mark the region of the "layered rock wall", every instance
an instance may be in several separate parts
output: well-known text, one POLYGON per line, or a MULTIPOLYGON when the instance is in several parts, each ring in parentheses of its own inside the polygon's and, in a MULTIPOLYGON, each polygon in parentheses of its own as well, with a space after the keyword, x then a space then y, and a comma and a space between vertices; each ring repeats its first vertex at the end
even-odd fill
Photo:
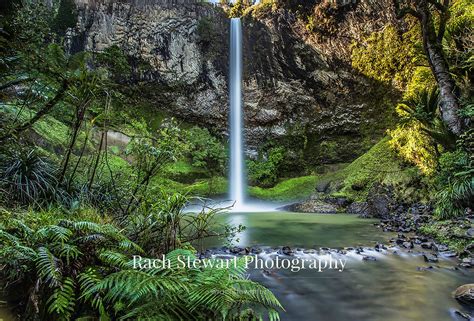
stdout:
MULTIPOLYGON (((384 132, 390 113, 388 107, 397 93, 360 75, 350 67, 350 43, 366 33, 377 30, 394 19, 387 11, 388 1, 365 0, 340 7, 327 7, 324 1, 316 1, 308 12, 322 19, 311 32, 290 8, 264 9, 257 14, 250 13, 243 18, 245 133, 249 154, 255 155, 257 151, 277 143, 287 147, 293 160, 299 164, 313 165, 350 161, 362 153, 384 132), (324 20, 325 14, 335 19, 324 20)), ((71 50, 101 51, 112 45, 120 46, 129 57, 134 71, 131 83, 137 86, 141 95, 150 100, 155 109, 168 112, 186 121, 210 128, 216 133, 227 137, 228 99, 227 91, 229 36, 229 22, 222 8, 206 3, 190 0, 134 0, 130 1, 94 0, 77 0, 78 24, 71 41, 71 50)))

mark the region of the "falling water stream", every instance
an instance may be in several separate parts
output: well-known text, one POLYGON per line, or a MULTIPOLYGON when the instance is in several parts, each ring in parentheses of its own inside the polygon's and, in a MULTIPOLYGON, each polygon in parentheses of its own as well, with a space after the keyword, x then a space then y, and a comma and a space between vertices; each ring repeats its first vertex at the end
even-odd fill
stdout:
POLYGON ((245 209, 245 197, 246 185, 243 150, 243 124, 242 101, 242 93, 241 89, 242 83, 242 40, 241 23, 240 18, 232 18, 230 30, 230 90, 229 94, 230 98, 230 181, 230 199, 235 202, 234 210, 245 209))

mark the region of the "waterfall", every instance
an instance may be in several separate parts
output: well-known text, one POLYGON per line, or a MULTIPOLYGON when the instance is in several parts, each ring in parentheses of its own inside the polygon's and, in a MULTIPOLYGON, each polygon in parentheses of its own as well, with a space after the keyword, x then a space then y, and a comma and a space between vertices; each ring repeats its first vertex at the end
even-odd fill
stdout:
POLYGON ((242 35, 240 18, 232 18, 230 26, 230 80, 229 78, 230 90, 229 94, 230 100, 230 182, 230 199, 235 202, 234 209, 243 208, 245 203, 246 185, 243 149, 243 126, 242 103, 242 93, 241 89, 242 83, 242 35))

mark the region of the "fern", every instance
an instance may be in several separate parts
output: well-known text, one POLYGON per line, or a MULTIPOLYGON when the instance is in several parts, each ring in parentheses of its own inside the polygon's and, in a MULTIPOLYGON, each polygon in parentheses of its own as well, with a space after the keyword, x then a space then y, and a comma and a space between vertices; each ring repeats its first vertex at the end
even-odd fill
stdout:
MULTIPOLYGON (((124 320, 192 320, 215 319, 235 319, 252 315, 259 319, 263 316, 259 311, 268 311, 269 320, 278 320, 278 310, 282 310, 281 305, 269 290, 257 283, 245 279, 245 259, 238 260, 237 266, 229 269, 217 268, 210 265, 193 268, 184 268, 181 262, 197 260, 193 249, 176 249, 165 256, 170 268, 157 267, 144 270, 134 269, 131 254, 144 251, 113 225, 101 225, 91 222, 77 222, 65 220, 56 225, 50 225, 31 230, 33 238, 24 233, 30 229, 27 225, 15 222, 11 232, 0 227, 0 263, 6 267, 0 273, 9 282, 30 282, 30 287, 35 287, 40 295, 38 305, 47 315, 48 319, 60 319, 69 320, 74 316, 82 315, 82 319, 87 318, 82 313, 105 320, 115 319, 124 320)), ((170 199, 170 203, 174 204, 180 199, 170 199)), ((166 217, 174 222, 172 216, 166 217)), ((24 300, 28 300, 27 293, 24 300)))
POLYGON ((72 235, 72 231, 64 227, 59 226, 55 225, 50 225, 39 229, 35 234, 35 237, 39 239, 37 240, 40 241, 50 240, 53 242, 58 242, 63 243, 67 241, 72 235))
POLYGON ((58 265, 59 260, 50 252, 48 248, 44 247, 40 247, 38 250, 38 256, 36 264, 37 264, 37 268, 39 276, 44 282, 49 283, 51 287, 56 287, 60 285, 62 277, 61 272, 58 265))
POLYGON ((55 289, 53 294, 50 297, 47 302, 48 308, 48 312, 51 314, 56 314, 60 316, 60 319, 69 320, 74 310, 76 300, 75 295, 75 283, 71 277, 65 277, 61 285, 55 289))
POLYGON ((100 281, 102 280, 102 276, 98 273, 96 269, 92 268, 88 268, 85 272, 79 274, 78 279, 79 284, 82 295, 80 298, 86 302, 89 302, 94 309, 98 310, 102 320, 108 318, 108 314, 105 309, 102 296, 100 292, 96 291, 95 288, 100 281))
POLYGON ((109 250, 105 250, 99 253, 99 255, 100 260, 101 260, 105 263, 111 266, 116 266, 114 267, 122 268, 126 267, 129 262, 129 260, 127 256, 121 253, 116 252, 109 250))

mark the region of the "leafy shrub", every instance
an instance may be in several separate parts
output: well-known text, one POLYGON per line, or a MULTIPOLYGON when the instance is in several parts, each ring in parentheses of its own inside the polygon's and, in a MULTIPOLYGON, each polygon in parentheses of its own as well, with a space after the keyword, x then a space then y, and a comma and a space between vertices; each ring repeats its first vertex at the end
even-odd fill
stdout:
POLYGON ((251 160, 247 161, 247 166, 249 174, 250 184, 257 185, 263 187, 270 187, 276 184, 278 177, 278 171, 281 164, 284 158, 284 148, 280 147, 275 147, 277 148, 273 148, 269 151, 267 159, 264 159, 260 156, 258 160, 251 160))
MULTIPOLYGON (((215 216, 223 212, 226 208, 203 208, 197 213, 189 213, 185 212, 185 207, 191 202, 196 202, 196 199, 190 198, 185 195, 177 193, 170 194, 160 191, 152 190, 147 198, 144 199, 140 207, 133 216, 128 217, 125 227, 128 236, 143 248, 148 253, 155 255, 162 253, 166 253, 172 250, 182 247, 191 242, 198 245, 202 245, 201 241, 208 237, 222 237, 227 238, 229 242, 240 232, 245 228, 241 226, 234 227, 226 225, 220 225, 215 223, 215 216)), ((196 203, 202 205, 200 201, 196 203)))
POLYGON ((463 215, 466 208, 472 208, 474 205, 473 201, 474 197, 474 170, 468 155, 465 151, 457 150, 458 151, 445 153, 439 158, 440 170, 436 181, 441 188, 436 195, 436 202, 435 215, 441 219, 455 218, 463 215))
POLYGON ((131 68, 128 62, 127 57, 122 49, 116 45, 112 45, 104 50, 103 52, 97 54, 96 60, 99 64, 107 67, 107 68, 112 74, 115 79, 121 80, 130 76, 131 72, 131 68))
POLYGON ((161 172, 164 167, 182 156, 183 150, 186 147, 182 139, 181 130, 176 121, 173 118, 164 120, 159 129, 153 135, 146 129, 146 125, 142 122, 134 122, 135 126, 139 127, 142 134, 133 138, 127 146, 126 153, 133 160, 132 164, 135 176, 126 183, 130 192, 128 200, 124 201, 122 213, 124 215, 129 214, 135 210, 146 195, 149 184, 156 175, 161 172))
POLYGON ((474 40, 472 36, 474 29, 474 4, 469 0, 459 0, 453 2, 449 10, 450 18, 446 27, 442 44, 448 61, 450 64, 450 71, 458 75, 468 74, 473 72, 474 66, 474 40))
POLYGON ((192 165, 198 168, 202 168, 208 171, 210 176, 217 174, 222 174, 224 171, 224 167, 226 159, 226 153, 223 144, 215 137, 211 135, 207 129, 198 127, 193 127, 188 131, 187 140, 189 144, 189 156, 192 162, 192 165))

